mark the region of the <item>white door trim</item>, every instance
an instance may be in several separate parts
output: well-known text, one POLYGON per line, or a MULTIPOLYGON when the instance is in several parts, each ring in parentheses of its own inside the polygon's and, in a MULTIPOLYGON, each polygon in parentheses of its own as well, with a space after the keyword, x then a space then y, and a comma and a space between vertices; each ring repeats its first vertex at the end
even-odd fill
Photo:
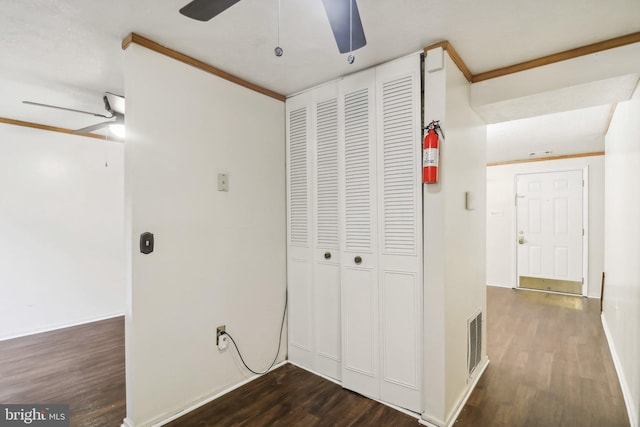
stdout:
POLYGON ((589 167, 587 164, 583 169, 583 187, 582 204, 583 212, 582 216, 583 228, 582 251, 583 255, 583 274, 582 297, 588 297, 589 279, 589 255, 588 251, 589 233, 588 209, 589 203, 588 195, 589 183, 589 167))

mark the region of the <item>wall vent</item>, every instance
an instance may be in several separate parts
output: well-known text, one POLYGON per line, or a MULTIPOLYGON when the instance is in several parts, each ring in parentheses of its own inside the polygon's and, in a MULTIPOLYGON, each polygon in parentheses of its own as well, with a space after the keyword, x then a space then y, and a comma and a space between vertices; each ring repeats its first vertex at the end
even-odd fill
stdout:
POLYGON ((479 312, 467 320, 468 328, 468 342, 467 355, 468 377, 471 378, 474 374, 481 361, 482 355, 482 312, 479 312))

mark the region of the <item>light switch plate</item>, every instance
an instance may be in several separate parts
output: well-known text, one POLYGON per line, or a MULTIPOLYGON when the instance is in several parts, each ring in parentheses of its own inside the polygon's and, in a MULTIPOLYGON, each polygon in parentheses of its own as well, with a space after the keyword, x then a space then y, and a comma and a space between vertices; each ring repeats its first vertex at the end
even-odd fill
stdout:
POLYGON ((471 191, 467 191, 466 193, 465 191, 465 209, 468 210, 474 210, 475 208, 474 204, 473 195, 471 191))
POLYGON ((229 191, 229 187, 228 174, 224 173, 218 173, 218 191, 229 191))

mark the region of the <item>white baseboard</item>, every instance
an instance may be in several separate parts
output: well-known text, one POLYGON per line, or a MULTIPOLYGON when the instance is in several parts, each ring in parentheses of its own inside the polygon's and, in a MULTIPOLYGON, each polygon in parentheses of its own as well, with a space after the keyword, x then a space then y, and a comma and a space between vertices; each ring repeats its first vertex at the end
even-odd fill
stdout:
MULTIPOLYGON (((148 424, 153 427, 160 427, 183 416, 192 411, 201 407, 226 394, 236 389, 245 385, 262 376, 263 375, 254 375, 234 385, 212 395, 206 396, 182 410, 169 416, 164 415, 148 424)), ((273 371, 289 362, 285 360, 273 366, 267 373, 273 371)), ((124 422, 122 427, 135 427, 132 422, 125 426, 124 422)))
MULTIPOLYGON (((155 421, 150 424, 153 427, 161 427, 175 420, 188 413, 201 407, 226 394, 260 377, 259 375, 255 375, 213 395, 204 398, 175 414, 155 421)), ((478 382, 489 364, 489 360, 485 359, 478 373, 475 377, 465 393, 458 403, 455 411, 444 426, 445 427, 452 427, 456 420, 478 382)), ((420 415, 387 402, 372 399, 389 407, 417 419, 419 424, 431 427, 444 427, 442 425, 434 424, 420 417, 420 415)), ((285 360, 272 367, 269 372, 289 363, 334 383, 342 385, 340 381, 316 372, 299 365, 288 360, 285 360)), ((132 421, 126 418, 120 427, 135 427, 132 421)))
POLYGON ((618 378, 627 410, 629 421, 631 427, 639 427, 638 415, 637 410, 633 403, 629 386, 623 373, 622 365, 613 342, 613 341, 604 313, 601 314, 601 319, 603 327, 618 378))
POLYGON ((88 318, 67 322, 59 323, 51 325, 19 332, 15 334, 0 337, 0 341, 2 341, 29 336, 33 335, 67 328, 92 323, 124 316, 124 313, 117 313, 103 316, 88 318))
POLYGON ((419 418, 418 422, 421 426, 422 425, 429 427, 442 427, 441 423, 434 423, 424 419, 425 418, 419 418))
POLYGON ((288 363, 299 368, 311 373, 324 379, 334 383, 340 386, 342 386, 342 382, 339 380, 330 377, 312 370, 306 367, 302 366, 297 363, 290 361, 292 360, 287 360, 287 364, 288 363))
POLYGON ((455 423, 459 415, 477 384, 480 378, 481 378, 489 364, 489 360, 487 357, 483 362, 477 375, 473 379, 471 384, 463 395, 459 400, 454 410, 449 417, 446 422, 442 423, 431 421, 423 417, 419 419, 419 424, 431 427, 452 427, 455 423))
POLYGON ((414 418, 419 421, 420 419, 420 414, 387 402, 381 400, 375 399, 371 399, 373 400, 384 405, 402 413, 411 417, 414 418))

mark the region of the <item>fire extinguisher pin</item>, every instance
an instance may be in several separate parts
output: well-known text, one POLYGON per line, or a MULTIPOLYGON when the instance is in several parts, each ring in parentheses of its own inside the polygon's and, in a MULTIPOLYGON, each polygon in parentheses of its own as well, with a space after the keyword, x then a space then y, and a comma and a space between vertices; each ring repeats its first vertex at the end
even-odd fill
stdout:
POLYGON ((441 126, 439 125, 440 121, 438 120, 434 120, 427 126, 422 129, 427 131, 432 130, 436 132, 440 136, 445 140, 444 133, 441 126))

